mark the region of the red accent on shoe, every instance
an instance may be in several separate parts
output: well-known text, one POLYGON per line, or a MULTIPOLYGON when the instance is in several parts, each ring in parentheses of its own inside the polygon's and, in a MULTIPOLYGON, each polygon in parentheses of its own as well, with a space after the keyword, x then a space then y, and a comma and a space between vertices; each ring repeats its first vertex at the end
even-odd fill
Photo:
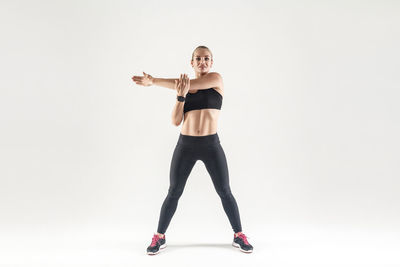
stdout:
POLYGON ((239 233, 237 237, 241 238, 247 246, 248 244, 249 246, 249 241, 248 243, 247 238, 245 234, 241 233, 239 233))
POLYGON ((161 238, 156 234, 155 233, 152 239, 152 242, 150 246, 154 246, 158 243, 156 242, 161 238))

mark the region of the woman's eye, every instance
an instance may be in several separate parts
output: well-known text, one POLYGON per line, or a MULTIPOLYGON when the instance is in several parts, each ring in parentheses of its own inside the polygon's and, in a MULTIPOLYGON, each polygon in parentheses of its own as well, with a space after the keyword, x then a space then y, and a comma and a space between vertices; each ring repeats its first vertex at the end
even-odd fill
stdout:
MULTIPOLYGON (((207 57, 206 56, 205 61, 209 61, 210 58, 207 57)), ((200 61, 202 59, 198 57, 198 58, 195 59, 198 61, 200 61)))

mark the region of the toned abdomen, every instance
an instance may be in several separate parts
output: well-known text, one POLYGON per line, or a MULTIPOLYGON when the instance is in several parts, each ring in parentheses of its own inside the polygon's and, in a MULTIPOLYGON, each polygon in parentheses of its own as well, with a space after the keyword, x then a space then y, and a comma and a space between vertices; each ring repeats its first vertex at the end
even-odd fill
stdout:
POLYGON ((217 127, 219 114, 220 110, 216 109, 201 109, 199 110, 193 110, 189 111, 184 114, 184 119, 182 127, 181 132, 184 135, 201 136, 213 134, 217 132, 217 127))

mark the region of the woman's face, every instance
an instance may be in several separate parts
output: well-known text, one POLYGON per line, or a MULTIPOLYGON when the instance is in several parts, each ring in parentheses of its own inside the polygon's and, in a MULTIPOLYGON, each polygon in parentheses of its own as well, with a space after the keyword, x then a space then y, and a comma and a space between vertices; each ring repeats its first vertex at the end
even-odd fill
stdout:
POLYGON ((198 48, 194 53, 193 59, 191 60, 191 64, 195 72, 204 73, 208 73, 210 70, 212 66, 213 61, 212 61, 210 52, 206 49, 202 48, 198 48))

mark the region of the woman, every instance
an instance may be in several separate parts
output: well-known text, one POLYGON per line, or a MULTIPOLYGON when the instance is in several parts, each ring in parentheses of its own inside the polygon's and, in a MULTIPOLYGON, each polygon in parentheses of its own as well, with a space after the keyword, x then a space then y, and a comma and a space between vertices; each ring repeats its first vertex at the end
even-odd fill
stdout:
POLYGON ((157 232, 153 236, 152 241, 147 250, 148 255, 158 254, 159 250, 166 247, 165 232, 176 210, 179 199, 183 192, 188 177, 197 160, 203 161, 212 179, 215 188, 221 199, 223 207, 234 232, 234 239, 232 245, 247 253, 252 252, 253 248, 242 231, 238 207, 230 188, 228 168, 224 152, 221 146, 217 132, 217 122, 222 103, 224 91, 222 78, 220 74, 209 71, 213 63, 212 53, 206 46, 198 46, 192 53, 191 64, 195 72, 196 79, 190 80, 186 74, 180 76, 179 80, 171 79, 155 78, 143 72, 144 76, 133 76, 133 81, 137 84, 145 86, 155 85, 177 90, 177 99, 172 114, 172 123, 177 126, 183 121, 181 132, 173 154, 170 169, 170 184, 167 195, 162 205, 159 219, 157 232))

